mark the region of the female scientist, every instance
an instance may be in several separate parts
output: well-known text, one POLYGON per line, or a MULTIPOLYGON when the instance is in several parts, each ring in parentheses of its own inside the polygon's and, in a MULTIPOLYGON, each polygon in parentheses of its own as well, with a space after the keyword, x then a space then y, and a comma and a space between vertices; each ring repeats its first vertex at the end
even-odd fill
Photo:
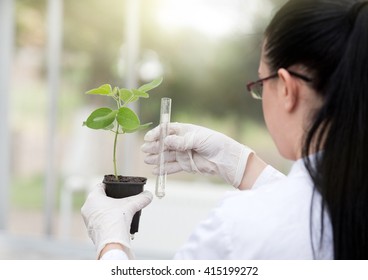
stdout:
MULTIPOLYGON (((281 155, 285 158, 295 161, 289 174, 285 176, 261 160, 252 150, 220 133, 201 127, 189 124, 172 123, 169 128, 170 134, 165 140, 168 155, 167 172, 172 173, 183 171, 219 175, 227 182, 240 190, 227 195, 221 202, 193 232, 188 241, 176 254, 176 259, 368 259, 368 44, 368 1, 335 0, 290 0, 277 13, 265 31, 259 68, 259 80, 248 84, 248 89, 254 98, 262 99, 264 118, 268 129, 281 155)), ((106 197, 102 185, 87 197, 82 213, 91 238, 96 245, 98 256, 103 259, 127 259, 133 256, 130 249, 129 228, 133 214, 150 203, 152 196, 148 191, 134 197, 116 200, 106 197)), ((147 132, 142 150, 147 154, 145 163, 158 165, 158 150, 159 128, 147 132)))

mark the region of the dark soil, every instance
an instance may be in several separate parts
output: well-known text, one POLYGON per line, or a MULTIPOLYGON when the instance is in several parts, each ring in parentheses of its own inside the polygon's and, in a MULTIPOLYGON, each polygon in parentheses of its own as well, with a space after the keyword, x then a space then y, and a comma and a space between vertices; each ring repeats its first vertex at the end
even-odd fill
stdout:
POLYGON ((118 180, 117 181, 115 175, 110 174, 104 176, 104 181, 107 182, 118 182, 135 183, 145 183, 147 179, 148 178, 143 177, 125 176, 118 175, 118 180))

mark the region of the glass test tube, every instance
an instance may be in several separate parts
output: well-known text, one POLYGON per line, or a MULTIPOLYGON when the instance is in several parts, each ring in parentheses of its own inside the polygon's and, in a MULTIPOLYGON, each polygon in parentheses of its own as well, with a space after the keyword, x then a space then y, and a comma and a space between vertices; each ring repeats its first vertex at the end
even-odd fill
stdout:
POLYGON ((170 121, 171 109, 171 99, 165 97, 161 99, 160 120, 160 128, 159 151, 159 171, 156 182, 156 186, 155 195, 159 198, 165 197, 165 189, 167 172, 165 170, 165 165, 164 140, 168 133, 168 125, 170 121))

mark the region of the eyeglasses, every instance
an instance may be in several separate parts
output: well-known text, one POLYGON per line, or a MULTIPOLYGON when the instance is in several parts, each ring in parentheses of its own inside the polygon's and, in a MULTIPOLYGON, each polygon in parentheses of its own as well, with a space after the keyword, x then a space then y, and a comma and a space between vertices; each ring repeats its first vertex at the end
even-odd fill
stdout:
MULTIPOLYGON (((278 77, 278 75, 277 73, 261 79, 260 79, 256 81, 250 82, 247 85, 247 89, 250 93, 253 98, 256 99, 261 100, 262 98, 263 86, 263 82, 268 80, 271 79, 278 77)), ((303 80, 307 82, 311 82, 313 80, 312 79, 303 75, 290 70, 287 70, 290 74, 291 75, 303 80)))

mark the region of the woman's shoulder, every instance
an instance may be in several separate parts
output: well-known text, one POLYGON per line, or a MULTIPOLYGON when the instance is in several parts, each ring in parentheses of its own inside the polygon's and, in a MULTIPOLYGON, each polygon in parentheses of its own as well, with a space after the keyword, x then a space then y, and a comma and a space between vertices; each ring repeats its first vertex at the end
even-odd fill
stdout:
POLYGON ((261 174, 262 178, 254 189, 241 191, 235 191, 227 192, 220 203, 223 207, 231 209, 239 207, 249 211, 254 210, 258 210, 262 212, 273 211, 277 209, 282 211, 293 208, 299 208, 304 204, 310 206, 310 202, 312 198, 314 187, 309 175, 298 163, 295 163, 287 176, 272 175, 272 179, 268 179, 274 171, 269 169, 265 170, 266 176, 261 174))
POLYGON ((246 258, 274 258, 278 259, 283 258, 300 258, 304 259, 312 257, 310 243, 310 210, 313 192, 313 187, 307 177, 296 174, 298 176, 288 176, 271 183, 261 186, 254 190, 236 192, 228 193, 224 198, 220 204, 218 210, 224 221, 234 244, 232 251, 237 257, 246 258))
POLYGON ((280 220, 297 218, 302 214, 309 214, 313 193, 313 185, 306 180, 287 177, 276 182, 261 186, 254 190, 228 192, 223 198, 219 205, 223 212, 230 216, 236 213, 240 214, 245 219, 251 219, 255 218, 260 219, 267 219, 276 214, 282 216, 280 220))

